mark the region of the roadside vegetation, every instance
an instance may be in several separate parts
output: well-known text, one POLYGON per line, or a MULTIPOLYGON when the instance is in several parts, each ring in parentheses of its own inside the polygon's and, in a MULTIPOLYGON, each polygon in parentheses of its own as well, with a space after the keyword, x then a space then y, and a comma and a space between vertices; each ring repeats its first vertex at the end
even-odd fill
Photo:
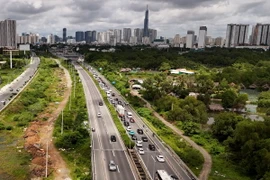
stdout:
MULTIPOLYGON (((168 53, 162 50, 118 47, 115 53, 87 52, 85 56, 86 61, 90 63, 101 71, 120 92, 135 106, 137 111, 160 136, 165 132, 172 136, 164 126, 152 116, 152 112, 142 106, 144 104, 130 94, 130 84, 129 80, 136 79, 136 71, 138 72, 138 76, 144 80, 143 89, 138 93, 151 104, 157 112, 170 122, 185 132, 185 135, 189 136, 198 144, 202 146, 211 154, 213 161, 212 171, 209 178, 214 180, 223 179, 238 179, 242 180, 259 179, 263 178, 265 180, 269 177, 270 170, 268 158, 270 152, 268 139, 270 138, 269 133, 265 133, 269 128, 269 107, 270 63, 270 51, 266 52, 258 50, 236 49, 223 49, 217 48, 207 49, 203 52, 191 52, 181 55, 174 49, 170 49, 168 53), (248 98, 247 94, 238 93, 242 89, 247 89, 249 88, 262 92, 257 102, 251 102, 259 105, 258 110, 265 119, 264 122, 252 121, 248 118, 249 112, 244 115, 240 115, 245 108, 248 98), (182 68, 191 69, 196 71, 196 75, 170 75, 168 70, 172 68, 182 68), (212 126, 207 124, 209 112, 214 115, 215 121, 212 126), (119 72, 121 68, 131 68, 132 71, 124 73, 119 72), (153 74, 149 76, 145 75, 150 72, 153 74), (189 97, 191 92, 193 97, 189 97), (222 107, 223 109, 215 108, 222 107)), ((202 163, 197 155, 196 160, 188 158, 183 153, 185 149, 180 145, 182 149, 178 155, 194 170, 193 162, 197 163, 202 163)), ((173 142, 173 139, 167 139, 167 143, 177 152, 176 147, 179 143, 173 142)), ((193 150, 186 153, 195 154, 193 150)))
POLYGON ((0 148, 0 159, 1 163, 0 174, 0 179, 29 179, 30 173, 29 165, 31 157, 29 153, 24 150, 24 140, 23 136, 26 128, 30 122, 35 121, 38 116, 49 104, 49 103, 61 100, 60 96, 55 92, 57 89, 57 85, 59 81, 59 76, 53 76, 55 68, 59 67, 54 61, 43 58, 41 58, 41 63, 37 75, 29 85, 0 115, 0 137, 1 141, 0 148))
POLYGON ((63 133, 61 133, 62 121, 62 115, 59 116, 55 124, 55 128, 53 134, 55 138, 54 141, 56 147, 60 150, 62 155, 64 159, 67 163, 70 170, 71 175, 72 179, 91 180, 92 175, 91 166, 91 138, 90 140, 91 131, 89 127, 88 114, 87 115, 86 101, 83 89, 83 87, 77 72, 74 67, 70 63, 62 62, 62 66, 69 70, 72 80, 72 92, 68 102, 63 112, 63 133))

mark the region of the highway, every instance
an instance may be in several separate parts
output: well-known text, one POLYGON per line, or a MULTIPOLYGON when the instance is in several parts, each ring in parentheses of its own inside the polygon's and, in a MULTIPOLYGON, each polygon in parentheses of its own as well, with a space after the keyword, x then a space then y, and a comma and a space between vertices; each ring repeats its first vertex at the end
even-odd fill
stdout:
MULTIPOLYGON (((142 136, 146 136, 149 141, 147 142, 143 142, 143 148, 146 153, 140 156, 145 166, 146 167, 151 178, 154 179, 156 170, 166 170, 169 175, 176 174, 179 179, 184 180, 196 179, 196 177, 192 175, 186 170, 186 166, 184 164, 177 155, 166 147, 164 142, 157 137, 144 123, 134 110, 128 105, 126 105, 125 108, 128 112, 132 112, 135 123, 130 123, 131 128, 135 133, 139 141, 142 136), (165 158, 165 162, 163 163, 158 162, 156 158, 157 155, 163 155, 165 158), (149 144, 154 144, 156 148, 156 151, 151 151, 148 147, 149 144), (138 134, 137 131, 138 128, 143 129, 143 135, 138 134)), ((86 66, 92 73, 94 72, 99 76, 109 89, 117 95, 113 99, 117 98, 121 101, 124 102, 123 98, 110 82, 107 81, 106 78, 99 73, 94 69, 91 71, 91 66, 86 66)), ((138 150, 137 147, 134 148, 138 150)))
POLYGON ((137 179, 136 173, 134 172, 134 168, 131 167, 131 161, 128 157, 127 151, 122 141, 118 131, 113 121, 109 111, 105 104, 105 103, 100 107, 99 102, 103 102, 102 97, 100 93, 92 79, 82 67, 78 65, 74 65, 78 72, 83 85, 84 90, 86 98, 89 117, 89 122, 92 128, 95 128, 95 132, 92 131, 92 149, 93 157, 92 155, 93 175, 93 180, 133 180, 137 179), (112 160, 116 163, 117 167, 117 171, 109 171, 109 165, 107 164, 112 160), (111 134, 116 136, 116 142, 111 142, 110 138, 111 134), (96 116, 100 112, 101 117, 96 116))
POLYGON ((9 103, 12 98, 20 92, 31 78, 32 78, 36 71, 40 62, 40 60, 37 56, 33 56, 28 68, 18 77, 13 81, 9 84, 3 87, 0 91, 0 111, 9 103))

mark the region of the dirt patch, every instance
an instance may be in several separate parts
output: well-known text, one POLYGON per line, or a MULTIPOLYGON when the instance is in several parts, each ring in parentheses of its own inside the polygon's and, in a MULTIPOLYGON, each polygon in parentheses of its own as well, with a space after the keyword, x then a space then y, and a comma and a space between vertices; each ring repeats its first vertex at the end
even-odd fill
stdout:
POLYGON ((54 173, 54 179, 57 180, 70 179, 69 171, 66 164, 58 151, 55 147, 52 141, 52 136, 54 124, 55 121, 61 112, 65 107, 68 101, 68 99, 71 93, 71 79, 67 70, 64 68, 64 73, 61 71, 55 71, 55 75, 62 78, 62 80, 57 87, 59 92, 59 96, 63 97, 62 101, 58 103, 50 103, 48 107, 41 113, 36 117, 36 121, 32 122, 26 130, 24 135, 25 141, 24 147, 26 151, 30 153, 32 157, 30 168, 31 179, 36 179, 41 178, 46 176, 46 154, 48 154, 47 163, 48 168, 47 171, 48 176, 54 173))

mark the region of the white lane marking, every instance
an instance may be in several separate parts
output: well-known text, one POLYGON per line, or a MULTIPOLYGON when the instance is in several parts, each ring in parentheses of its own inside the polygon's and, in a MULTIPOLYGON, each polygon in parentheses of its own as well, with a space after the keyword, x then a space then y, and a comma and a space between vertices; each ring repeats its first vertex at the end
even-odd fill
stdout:
POLYGON ((117 167, 118 173, 120 173, 120 170, 118 164, 117 167))
POLYGON ((154 162, 156 162, 155 158, 151 155, 152 158, 154 162))
POLYGON ((115 156, 114 149, 113 151, 112 149, 112 153, 115 158, 115 156))

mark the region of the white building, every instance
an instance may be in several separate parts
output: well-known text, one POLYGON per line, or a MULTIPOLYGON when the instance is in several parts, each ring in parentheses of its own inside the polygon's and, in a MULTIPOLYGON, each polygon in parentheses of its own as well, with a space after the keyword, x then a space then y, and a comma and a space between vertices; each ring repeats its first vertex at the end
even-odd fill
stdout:
POLYGON ((123 31, 123 41, 127 43, 129 43, 130 38, 132 35, 131 28, 124 28, 123 31))
POLYGON ((54 44, 55 43, 55 39, 53 34, 49 34, 51 35, 48 35, 47 39, 47 43, 50 44, 54 44))
POLYGON ((247 24, 229 24, 227 25, 226 40, 225 47, 233 47, 241 45, 247 45, 248 43, 248 35, 249 25, 247 24))
POLYGON ((201 26, 199 32, 198 47, 199 48, 205 48, 206 42, 207 31, 207 27, 205 26, 201 26))
POLYGON ((143 29, 137 28, 135 29, 134 30, 134 36, 137 37, 137 43, 141 44, 142 42, 143 33, 143 29))
POLYGON ((188 32, 187 30, 186 43, 186 48, 193 48, 194 44, 194 39, 195 41, 194 37, 195 39, 194 35, 194 31, 189 30, 188 32))
POLYGON ((31 33, 27 34, 23 33, 21 36, 17 36, 17 43, 20 44, 35 44, 39 43, 39 34, 31 33))
POLYGON ((122 30, 118 29, 115 29, 114 32, 114 36, 116 40, 116 43, 121 43, 122 34, 122 30))
POLYGON ((218 37, 216 38, 215 39, 215 46, 223 47, 224 45, 224 38, 222 37, 218 37))
POLYGON ((268 45, 269 47, 270 43, 270 24, 261 24, 259 23, 254 26, 253 26, 251 38, 251 44, 254 45, 258 45, 256 46, 263 45, 268 45))

